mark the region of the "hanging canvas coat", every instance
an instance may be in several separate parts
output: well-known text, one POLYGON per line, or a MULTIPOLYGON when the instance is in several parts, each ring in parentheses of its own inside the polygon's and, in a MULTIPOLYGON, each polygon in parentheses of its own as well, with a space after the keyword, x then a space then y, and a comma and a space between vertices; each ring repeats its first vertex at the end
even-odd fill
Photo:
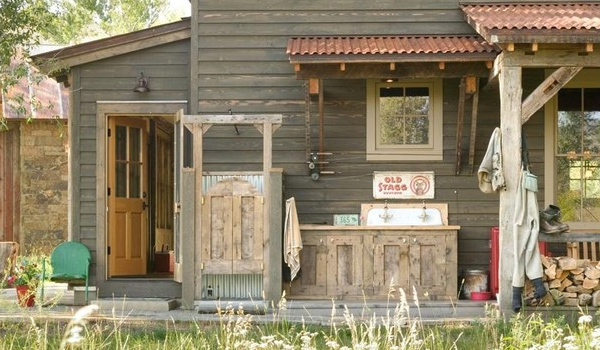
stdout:
POLYGON ((491 137, 484 157, 478 171, 478 181, 480 190, 485 193, 494 193, 501 189, 505 188, 505 181, 503 173, 501 141, 501 133, 500 128, 496 127, 491 137))

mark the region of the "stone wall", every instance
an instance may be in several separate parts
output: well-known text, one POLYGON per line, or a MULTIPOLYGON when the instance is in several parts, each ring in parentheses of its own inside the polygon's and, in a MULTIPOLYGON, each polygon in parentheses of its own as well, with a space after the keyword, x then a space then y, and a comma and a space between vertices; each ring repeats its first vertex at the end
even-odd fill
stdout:
POLYGON ((66 121, 50 120, 36 120, 28 123, 24 121, 20 123, 20 229, 19 242, 21 246, 21 253, 39 253, 49 255, 55 246, 68 238, 67 224, 68 202, 68 129, 66 121))

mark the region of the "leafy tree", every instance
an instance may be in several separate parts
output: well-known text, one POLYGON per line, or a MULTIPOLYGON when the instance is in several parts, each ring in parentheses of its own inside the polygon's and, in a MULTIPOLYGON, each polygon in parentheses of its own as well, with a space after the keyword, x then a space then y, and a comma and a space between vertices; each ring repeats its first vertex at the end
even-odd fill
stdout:
POLYGON ((0 39, 0 69, 6 70, 11 61, 21 49, 25 49, 39 42, 39 24, 44 23, 48 16, 46 0, 0 0, 0 39))
POLYGON ((168 10, 168 0, 45 0, 52 4, 48 7, 53 16, 45 28, 45 36, 54 43, 65 44, 71 44, 80 42, 86 39, 93 39, 126 33, 150 27, 165 22, 171 22, 176 20, 176 15, 168 10))
MULTIPOLYGON (((29 100, 23 96, 7 94, 10 89, 25 78, 31 84, 39 83, 44 77, 32 72, 26 58, 30 49, 36 46, 43 40, 58 44, 70 45, 79 43, 86 39, 93 39, 121 34, 176 20, 176 14, 167 12, 168 0, 0 0, 0 94, 5 97, 9 96, 7 103, 11 105, 18 111, 28 111, 25 105, 30 103, 40 107, 40 101, 29 100)), ((4 116, 0 114, 0 129, 6 129, 7 125, 4 116)), ((24 117, 31 118, 25 113, 24 117)))

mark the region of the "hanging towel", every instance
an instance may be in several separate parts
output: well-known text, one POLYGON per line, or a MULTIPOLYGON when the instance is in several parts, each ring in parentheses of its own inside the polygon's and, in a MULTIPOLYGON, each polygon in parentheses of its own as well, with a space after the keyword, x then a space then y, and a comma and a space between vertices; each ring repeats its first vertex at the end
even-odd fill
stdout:
POLYGON ((500 128, 496 127, 490 139, 486 153, 483 159, 477 174, 478 176, 479 187, 482 192, 487 193, 493 193, 501 189, 505 188, 505 181, 503 173, 501 139, 501 135, 500 128))
POLYGON ((300 250, 303 248, 295 202, 295 198, 292 197, 286 200, 286 212, 284 228, 284 260, 290 268, 291 272, 291 281, 295 278, 300 269, 300 250))

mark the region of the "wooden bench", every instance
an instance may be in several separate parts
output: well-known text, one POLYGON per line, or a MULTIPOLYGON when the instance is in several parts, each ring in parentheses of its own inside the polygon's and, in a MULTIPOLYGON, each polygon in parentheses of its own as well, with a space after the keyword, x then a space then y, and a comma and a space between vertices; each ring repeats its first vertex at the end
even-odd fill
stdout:
POLYGON ((588 259, 595 262, 600 261, 600 232, 593 232, 573 231, 555 235, 548 235, 543 233, 539 233, 538 240, 547 242, 558 243, 562 242, 566 243, 567 255, 569 257, 580 259, 588 259))

